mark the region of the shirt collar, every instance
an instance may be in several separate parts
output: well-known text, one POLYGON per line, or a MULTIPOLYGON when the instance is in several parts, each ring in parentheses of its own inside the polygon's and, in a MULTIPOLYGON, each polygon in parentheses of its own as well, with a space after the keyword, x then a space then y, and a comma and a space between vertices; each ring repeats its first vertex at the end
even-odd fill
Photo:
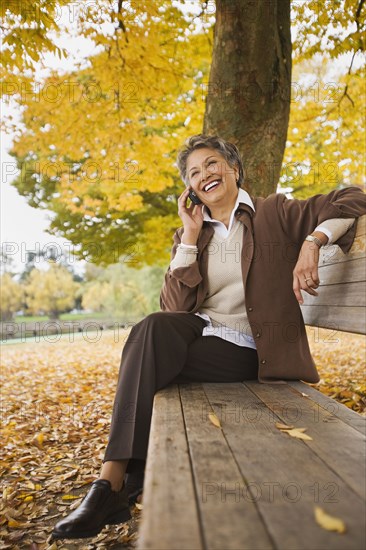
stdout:
MULTIPOLYGON (((239 188, 236 202, 230 216, 230 225, 236 210, 237 210, 240 203, 248 205, 255 212, 255 208, 252 200, 249 194, 243 189, 239 188)), ((204 221, 212 222, 221 223, 214 219, 209 215, 208 209, 205 205, 202 207, 203 217, 204 221)))

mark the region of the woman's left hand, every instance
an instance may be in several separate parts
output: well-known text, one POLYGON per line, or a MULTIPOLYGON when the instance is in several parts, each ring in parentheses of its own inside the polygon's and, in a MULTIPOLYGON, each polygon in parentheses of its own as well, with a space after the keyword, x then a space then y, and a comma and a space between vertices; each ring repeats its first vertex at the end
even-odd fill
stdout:
POLYGON ((300 305, 304 302, 301 292, 302 290, 313 296, 317 296, 318 294, 315 290, 319 285, 318 267, 319 253, 319 247, 314 243, 305 240, 300 251, 299 257, 293 272, 293 290, 300 305))

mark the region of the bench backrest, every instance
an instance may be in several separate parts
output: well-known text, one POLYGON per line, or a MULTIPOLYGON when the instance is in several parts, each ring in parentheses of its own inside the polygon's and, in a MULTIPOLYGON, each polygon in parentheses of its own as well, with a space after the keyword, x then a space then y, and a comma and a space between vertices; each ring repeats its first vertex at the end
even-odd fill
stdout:
POLYGON ((355 240, 349 253, 345 255, 337 245, 331 245, 320 250, 319 271, 320 284, 318 297, 313 297, 304 292, 304 305, 301 307, 305 323, 309 325, 362 334, 366 334, 366 214, 358 220, 355 240))

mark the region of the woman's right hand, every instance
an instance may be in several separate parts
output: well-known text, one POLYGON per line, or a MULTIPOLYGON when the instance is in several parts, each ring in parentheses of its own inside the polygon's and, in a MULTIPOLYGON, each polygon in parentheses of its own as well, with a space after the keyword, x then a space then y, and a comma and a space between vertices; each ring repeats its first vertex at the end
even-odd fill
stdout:
POLYGON ((178 214, 183 222, 184 230, 182 237, 182 243, 196 245, 203 223, 202 204, 196 205, 192 203, 188 208, 187 206, 187 202, 190 189, 188 186, 183 192, 178 199, 178 214))

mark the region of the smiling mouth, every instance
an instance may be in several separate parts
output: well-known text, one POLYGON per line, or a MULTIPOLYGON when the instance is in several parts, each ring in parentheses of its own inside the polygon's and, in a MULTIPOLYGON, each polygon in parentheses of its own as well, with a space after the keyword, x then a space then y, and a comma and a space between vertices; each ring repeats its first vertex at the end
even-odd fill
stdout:
POLYGON ((203 187, 203 191, 205 192, 209 192, 218 186, 221 182, 221 181, 222 180, 218 179, 210 182, 203 187))

